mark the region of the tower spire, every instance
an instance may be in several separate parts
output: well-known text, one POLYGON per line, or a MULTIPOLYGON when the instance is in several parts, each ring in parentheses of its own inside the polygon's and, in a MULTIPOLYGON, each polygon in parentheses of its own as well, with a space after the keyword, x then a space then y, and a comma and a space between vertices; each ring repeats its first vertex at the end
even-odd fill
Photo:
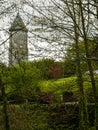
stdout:
POLYGON ((19 14, 19 12, 18 12, 15 19, 14 20, 14 21, 11 26, 9 30, 10 31, 15 31, 19 30, 28 31, 22 19, 19 14))

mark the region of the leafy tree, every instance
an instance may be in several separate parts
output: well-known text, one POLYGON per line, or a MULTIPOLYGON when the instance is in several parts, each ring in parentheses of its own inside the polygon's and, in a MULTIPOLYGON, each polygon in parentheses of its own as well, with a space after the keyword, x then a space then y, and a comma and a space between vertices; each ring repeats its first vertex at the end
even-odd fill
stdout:
POLYGON ((7 107, 7 103, 6 90, 5 92, 6 86, 4 81, 6 80, 4 80, 6 76, 5 74, 6 66, 2 63, 0 63, 0 91, 1 89, 0 97, 1 95, 1 100, 3 103, 3 110, 4 120, 4 124, 5 130, 10 130, 9 117, 8 111, 7 109, 8 105, 7 107))
POLYGON ((66 58, 64 61, 60 62, 61 70, 62 72, 61 77, 67 77, 72 76, 76 74, 76 62, 75 61, 70 59, 71 58, 66 58))
POLYGON ((56 62, 52 63, 52 64, 49 69, 48 72, 48 73, 50 77, 51 78, 56 79, 60 77, 61 77, 61 68, 59 64, 57 63, 59 62, 56 62))
MULTIPOLYGON (((88 39, 88 50, 90 54, 90 55, 92 58, 96 58, 97 57, 98 49, 97 45, 98 47, 96 39, 88 39)), ((66 52, 66 58, 72 60, 74 60, 75 62, 76 57, 75 53, 76 49, 75 47, 75 43, 71 44, 71 45, 67 47, 66 52)), ((81 61, 85 61, 86 59, 86 52, 85 48, 84 41, 80 41, 78 44, 79 46, 79 50, 81 61)))
POLYGON ((21 65, 17 65, 10 67, 8 67, 9 74, 8 72, 9 78, 8 76, 9 84, 10 89, 11 87, 11 92, 14 94, 16 94, 14 98, 19 98, 17 97, 24 98, 32 98, 34 93, 35 95, 36 93, 36 92, 40 91, 40 89, 38 85, 38 83, 41 79, 41 74, 39 69, 34 66, 32 68, 32 64, 29 62, 23 62, 21 63, 19 64, 21 65))
MULTIPOLYGON (((91 63, 93 68, 94 69, 98 69, 97 61, 97 57, 98 49, 96 40, 94 39, 90 40, 89 38, 88 43, 88 49, 90 56, 92 59, 91 63)), ((83 41, 82 41, 78 43, 79 47, 80 58, 81 62, 81 67, 83 72, 87 71, 89 69, 86 61, 87 61, 86 57, 86 53, 84 43, 83 41)), ((72 61, 75 65, 76 59, 75 51, 76 53, 75 43, 72 44, 72 45, 67 48, 66 53, 66 59, 70 60, 71 63, 72 61)))
POLYGON ((41 73, 41 77, 44 79, 48 79, 60 77, 61 72, 59 63, 54 61, 55 60, 51 59, 45 58, 47 59, 37 60, 39 61, 34 61, 32 62, 32 66, 36 66, 40 71, 41 73))

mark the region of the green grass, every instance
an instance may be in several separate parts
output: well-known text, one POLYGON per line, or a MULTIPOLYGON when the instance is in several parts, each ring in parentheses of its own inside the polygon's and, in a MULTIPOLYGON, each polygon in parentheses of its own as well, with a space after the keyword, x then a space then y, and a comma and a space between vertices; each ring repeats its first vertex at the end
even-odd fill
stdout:
POLYGON ((52 92, 57 91, 55 92, 60 91, 66 90, 64 91, 70 91, 72 88, 73 90, 77 88, 76 85, 76 77, 70 77, 68 78, 64 78, 56 80, 41 81, 40 81, 39 85, 41 88, 41 90, 46 92, 49 91, 47 92, 52 92))
MULTIPOLYGON (((63 92, 73 92, 76 97, 80 96, 79 95, 79 86, 77 84, 77 77, 75 76, 72 77, 64 78, 53 80, 41 80, 39 83, 39 85, 41 92, 51 93, 55 98, 59 98, 56 100, 59 101, 63 92)), ((83 77, 84 81, 84 85, 85 95, 88 95, 88 92, 90 92, 92 87, 91 88, 91 84, 90 77, 89 76, 85 76, 83 77)), ((97 75, 95 76, 96 84, 98 87, 98 77, 97 75)), ((7 90, 6 94, 7 92, 8 94, 11 90, 11 87, 8 87, 7 90)))
MULTIPOLYGON (((48 92, 62 93, 62 92, 66 91, 70 91, 77 92, 79 90, 79 86, 78 88, 76 80, 77 78, 75 76, 73 77, 63 78, 55 80, 41 81, 40 80, 39 85, 41 89, 41 91, 48 92)), ((84 79, 84 87, 85 91, 86 91, 91 88, 91 84, 89 76, 85 76, 84 79)), ((94 78, 97 80, 97 77, 94 78)))
MULTIPOLYGON (((42 92, 48 92, 53 94, 55 99, 57 100, 55 101, 59 101, 57 102, 61 101, 61 96, 63 92, 73 92, 74 95, 77 100, 79 97, 79 86, 77 84, 77 78, 76 76, 72 76, 74 77, 63 78, 55 80, 49 80, 47 81, 43 80, 45 81, 40 81, 39 84, 40 87, 42 92)), ((92 87, 91 83, 90 78, 89 76, 85 76, 83 77, 84 83, 83 82, 84 87, 85 97, 86 97, 88 101, 92 101, 92 97, 90 96, 89 96, 92 91, 92 87)), ((96 74, 95 78, 96 84, 97 89, 98 87, 98 77, 96 74)))
MULTIPOLYGON (((10 121, 11 130, 43 130, 47 130, 48 126, 48 118, 50 117, 50 112, 51 112, 49 108, 42 106, 37 106, 31 105, 33 106, 23 105, 24 106, 20 105, 12 105, 8 106, 8 109, 10 121)), ((63 78, 55 80, 50 80, 46 81, 44 80, 39 82, 39 85, 41 89, 41 91, 45 92, 49 92, 55 94, 60 94, 65 91, 71 91, 78 95, 78 91, 79 87, 77 85, 76 79, 75 75, 74 77, 63 78)), ((89 76, 84 76, 84 86, 85 92, 88 92, 89 89, 91 89, 91 82, 89 76)), ((2 109, 0 106, 0 130, 4 130, 4 123, 2 109)), ((97 86, 98 86, 98 76, 95 76, 95 78, 97 86)), ((52 130, 54 129, 50 129, 48 130, 52 130)), ((51 113, 51 114, 55 114, 53 113, 51 113)), ((54 121, 54 118, 53 119, 54 121)))

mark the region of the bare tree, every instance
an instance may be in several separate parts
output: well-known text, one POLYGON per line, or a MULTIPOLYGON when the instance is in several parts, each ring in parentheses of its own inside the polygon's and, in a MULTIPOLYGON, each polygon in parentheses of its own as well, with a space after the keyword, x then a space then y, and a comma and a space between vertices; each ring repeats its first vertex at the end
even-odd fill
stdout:
MULTIPOLYGON (((7 106, 7 101, 5 88, 5 84, 3 82, 3 78, 2 80, 4 73, 4 71, 6 67, 2 62, 2 59, 0 59, 1 60, 0 63, 2 63, 2 65, 0 65, 0 66, 2 70, 0 73, 0 86, 2 98, 3 103, 3 107, 4 121, 5 130, 10 130, 9 117, 7 106)), ((3 21, 7 14, 8 15, 11 11, 11 10, 15 8, 16 5, 12 3, 8 3, 8 1, 6 0, 1 0, 0 3, 0 17, 1 23, 3 21)), ((1 55, 5 52, 3 51, 2 50, 2 45, 4 45, 7 41, 9 38, 8 38, 4 40, 2 40, 2 35, 0 38, 0 52, 1 50, 0 55, 1 55)), ((7 30, 1 26, 0 29, 0 31, 4 31, 7 32, 7 30)))
POLYGON ((60 0, 62 1, 51 0, 52 6, 48 6, 44 4, 43 7, 44 9, 43 9, 38 6, 34 5, 35 3, 30 2, 32 1, 25 1, 26 4, 31 7, 38 12, 38 14, 40 15, 36 16, 42 25, 42 26, 46 27, 44 31, 48 30, 49 29, 51 30, 57 39, 56 39, 50 35, 49 36, 51 37, 46 37, 46 35, 36 35, 43 39, 50 43, 51 43, 54 41, 55 41, 60 44, 57 45, 68 45, 68 42, 66 42, 69 38, 70 44, 74 41, 76 45, 77 69, 77 73, 78 84, 80 91, 80 106, 83 108, 81 109, 80 110, 81 112, 80 128, 85 130, 88 129, 88 119, 86 104, 84 96, 84 92, 83 79, 81 71, 80 63, 79 50, 78 44, 81 39, 84 41, 85 48, 86 54, 86 59, 88 64, 89 72, 90 70, 90 75, 92 86, 95 102, 95 129, 97 129, 97 98, 95 81, 94 77, 91 56, 88 47, 88 40, 90 36, 89 31, 90 33, 90 27, 94 25, 91 22, 91 16, 95 16, 97 14, 93 12, 94 2, 90 1, 92 0, 81 1, 81 0, 80 1, 74 0, 76 1, 70 0, 60 0), (58 39, 58 38, 60 38, 60 43, 58 39), (57 31, 59 35, 55 35, 57 34, 57 31), (44 23, 42 21, 43 19, 44 23), (65 40, 64 41, 64 42, 61 41, 65 40), (45 11, 43 10, 45 9, 45 11), (41 18, 41 22, 40 20, 41 18), (52 9, 49 9, 50 8, 52 9), (77 17, 78 16, 80 17, 77 17))

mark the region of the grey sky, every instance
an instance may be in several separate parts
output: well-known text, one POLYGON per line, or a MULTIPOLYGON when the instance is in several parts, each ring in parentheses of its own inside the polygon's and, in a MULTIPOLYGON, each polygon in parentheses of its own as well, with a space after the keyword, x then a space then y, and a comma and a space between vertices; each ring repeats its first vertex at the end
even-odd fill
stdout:
MULTIPOLYGON (((21 4, 25 1, 21 0, 20 1, 14 0, 10 0, 8 3, 10 4, 5 3, 5 7, 7 7, 11 5, 12 4, 17 4, 18 9, 17 7, 16 9, 14 8, 10 10, 7 11, 9 11, 6 15, 1 18, 0 23, 0 31, 1 29, 0 34, 1 38, 0 39, 0 44, 4 41, 9 37, 9 29, 18 11, 19 11, 20 14, 24 22, 28 29, 32 31, 33 30, 37 28, 37 29, 41 26, 39 25, 35 26, 35 24, 32 28, 33 17, 27 17, 27 14, 25 13, 28 13, 32 15, 34 12, 36 16, 37 14, 37 12, 33 9, 27 6, 28 5, 25 5, 21 4)), ((43 40, 42 40, 35 36, 35 34, 39 34, 37 31, 36 33, 34 32, 32 33, 28 32, 28 39, 29 55, 30 53, 29 57, 30 61, 32 59, 36 59, 40 57, 42 58, 47 57, 51 57, 55 59, 58 59, 58 55, 60 58, 60 54, 62 57, 63 53, 59 54, 61 53, 58 51, 60 48, 60 47, 56 45, 55 47, 56 42, 49 44, 43 40)), ((0 55, 1 61, 6 62, 8 62, 8 54, 9 40, 7 40, 1 47, 0 45, 1 53, 3 55, 0 55)), ((34 1, 34 4, 36 4, 36 6, 40 6, 41 4, 42 0, 38 0, 34 1)), ((45 2, 44 3, 48 5, 49 3, 50 5, 49 1, 45 0, 42 1, 45 2)), ((48 36, 49 34, 45 32, 45 34, 43 31, 42 35, 44 35, 48 36)), ((63 47, 60 49, 64 49, 63 47)))
MULTIPOLYGON (((40 15, 34 9, 26 4, 25 5, 25 0, 19 0, 21 1, 15 0, 8 0, 10 1, 5 0, 3 0, 7 2, 2 6, 2 9, 4 9, 4 7, 8 7, 9 6, 13 3, 14 5, 16 4, 18 8, 13 8, 10 10, 8 10, 8 13, 4 15, 0 19, 0 34, 1 38, 0 39, 0 43, 1 43, 9 37, 9 33, 8 32, 9 28, 15 17, 18 11, 19 11, 22 18, 25 24, 29 30, 30 31, 28 34, 28 44, 30 56, 30 59, 40 57, 44 57, 51 56, 56 59, 61 58, 59 57, 64 56, 63 54, 65 51, 63 44, 65 41, 66 43, 69 38, 65 31, 65 35, 64 38, 60 39, 59 40, 61 34, 61 37, 63 37, 62 34, 64 33, 59 33, 59 31, 52 31, 51 34, 46 32, 46 29, 50 29, 51 28, 47 27, 49 23, 48 24, 48 20, 46 20, 47 24, 46 28, 44 25, 45 30, 44 28, 45 32, 44 30, 43 33, 40 28, 42 28, 41 27, 40 23, 36 25, 34 24, 35 16, 40 15), (49 39, 53 37, 58 36, 58 37, 57 41, 63 45, 58 44, 60 45, 58 46, 56 42, 47 43, 43 40, 37 37, 36 35, 39 35, 43 37, 49 38, 49 39), (39 32, 37 31, 34 30, 39 30, 39 32), (62 50, 63 51, 58 51, 58 50, 62 50)), ((54 11, 54 15, 56 15, 60 17, 60 20, 56 18, 56 22, 62 22, 66 29, 69 26, 71 26, 71 23, 69 18, 64 19, 64 24, 63 21, 62 16, 62 12, 60 12, 57 8, 56 13, 54 11)), ((50 0, 28 0, 28 2, 32 2, 32 5, 41 6, 42 3, 44 2, 46 6, 49 5, 53 5, 53 3, 51 4, 50 0)), ((10 41, 6 41, 2 48, 0 45, 1 51, 1 53, 4 52, 3 59, 1 55, 1 61, 8 61, 4 59, 7 59, 8 53, 6 50, 8 50, 8 42, 10 41)), ((91 20, 91 23, 95 24, 94 21, 93 17, 91 20)), ((73 32, 71 32, 71 35, 73 35, 73 32)), ((58 3, 60 4, 59 1, 58 3)), ((91 32, 91 27, 90 30, 91 32)))

